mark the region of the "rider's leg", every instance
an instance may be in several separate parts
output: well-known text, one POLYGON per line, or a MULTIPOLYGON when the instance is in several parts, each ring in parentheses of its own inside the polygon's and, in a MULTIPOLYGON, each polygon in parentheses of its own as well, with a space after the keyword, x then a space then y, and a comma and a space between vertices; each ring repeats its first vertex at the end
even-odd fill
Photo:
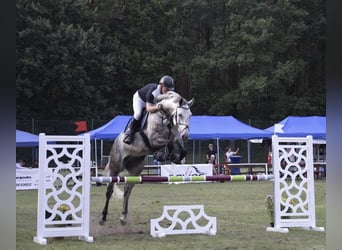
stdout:
POLYGON ((126 135, 123 141, 128 144, 131 144, 133 141, 134 137, 134 133, 140 122, 140 118, 142 113, 142 109, 144 108, 146 104, 145 103, 139 96, 138 92, 136 92, 133 96, 133 110, 134 112, 133 117, 127 127, 125 134, 126 135))
POLYGON ((139 121, 137 120, 133 117, 130 121, 128 126, 125 132, 126 137, 125 135, 124 142, 127 144, 131 144, 133 142, 134 138, 134 133, 139 124, 139 121))

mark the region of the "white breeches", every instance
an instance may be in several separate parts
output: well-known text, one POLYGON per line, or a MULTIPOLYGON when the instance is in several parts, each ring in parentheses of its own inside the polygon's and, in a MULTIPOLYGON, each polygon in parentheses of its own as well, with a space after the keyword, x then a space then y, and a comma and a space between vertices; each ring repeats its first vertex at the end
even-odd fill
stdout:
POLYGON ((145 108, 146 104, 140 97, 138 93, 138 91, 137 90, 133 96, 133 110, 134 114, 133 115, 134 119, 139 120, 141 117, 143 108, 145 108))

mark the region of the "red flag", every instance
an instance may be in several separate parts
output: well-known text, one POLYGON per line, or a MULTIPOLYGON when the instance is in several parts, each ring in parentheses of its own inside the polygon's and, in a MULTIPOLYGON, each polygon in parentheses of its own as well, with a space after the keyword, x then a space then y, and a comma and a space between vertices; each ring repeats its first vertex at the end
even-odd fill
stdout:
POLYGON ((75 132, 81 132, 89 130, 87 128, 87 122, 85 121, 76 121, 78 122, 74 122, 77 127, 75 130, 75 132))

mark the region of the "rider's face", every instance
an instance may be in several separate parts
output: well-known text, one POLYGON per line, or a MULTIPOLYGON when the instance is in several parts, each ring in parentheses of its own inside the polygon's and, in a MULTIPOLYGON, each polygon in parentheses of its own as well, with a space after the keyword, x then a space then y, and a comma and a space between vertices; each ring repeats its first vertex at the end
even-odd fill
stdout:
POLYGON ((162 85, 161 86, 161 93, 164 94, 168 92, 170 90, 168 88, 162 85))

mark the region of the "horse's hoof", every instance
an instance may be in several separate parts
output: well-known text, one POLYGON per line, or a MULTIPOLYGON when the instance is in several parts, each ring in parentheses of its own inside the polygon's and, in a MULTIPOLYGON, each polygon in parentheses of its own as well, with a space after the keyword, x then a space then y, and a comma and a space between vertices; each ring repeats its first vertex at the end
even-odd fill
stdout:
POLYGON ((127 221, 125 217, 124 219, 123 215, 120 219, 121 225, 126 225, 127 221))
POLYGON ((101 219, 99 222, 100 225, 104 225, 105 224, 105 220, 101 219))

